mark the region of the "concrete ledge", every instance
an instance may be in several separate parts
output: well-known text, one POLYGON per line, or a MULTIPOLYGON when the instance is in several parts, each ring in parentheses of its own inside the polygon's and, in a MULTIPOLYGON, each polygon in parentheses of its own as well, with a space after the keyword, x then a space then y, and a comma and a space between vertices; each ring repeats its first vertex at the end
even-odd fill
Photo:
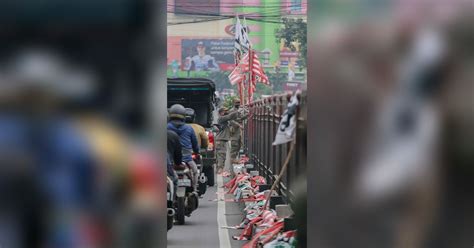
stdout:
POLYGON ((260 184, 259 187, 259 192, 262 192, 266 190, 270 190, 271 189, 271 185, 269 184, 260 184))
POLYGON ((255 170, 252 170, 249 172, 251 176, 259 176, 259 172, 255 170))
POLYGON ((284 221, 284 227, 283 231, 287 232, 285 231, 297 230, 298 228, 294 219, 295 218, 285 218, 284 221))
POLYGON ((255 164, 245 164, 245 168, 249 170, 253 170, 255 166, 253 165, 255 164))
POLYGON ((271 196, 270 199, 269 206, 270 208, 275 210, 276 205, 280 205, 285 204, 284 200, 282 196, 271 196))
POLYGON ((294 213, 290 206, 290 205, 283 204, 281 205, 276 205, 275 208, 277 215, 280 218, 287 218, 291 217, 294 213))

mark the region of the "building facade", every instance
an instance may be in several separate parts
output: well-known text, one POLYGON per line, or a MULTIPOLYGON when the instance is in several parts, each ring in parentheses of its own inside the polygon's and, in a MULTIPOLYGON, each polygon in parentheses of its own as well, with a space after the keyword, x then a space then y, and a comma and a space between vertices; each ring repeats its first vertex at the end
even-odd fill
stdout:
POLYGON ((234 66, 233 50, 234 44, 234 30, 235 16, 240 15, 241 21, 246 23, 250 28, 249 36, 253 47, 259 54, 260 59, 266 71, 274 71, 277 66, 282 73, 287 73, 288 68, 295 71, 296 61, 300 56, 299 52, 292 52, 275 39, 276 30, 281 27, 280 21, 282 17, 293 17, 306 19, 307 7, 307 0, 172 0, 168 0, 168 76, 188 76, 201 75, 211 71, 231 71, 234 66), (244 22, 243 15, 247 17, 244 22))

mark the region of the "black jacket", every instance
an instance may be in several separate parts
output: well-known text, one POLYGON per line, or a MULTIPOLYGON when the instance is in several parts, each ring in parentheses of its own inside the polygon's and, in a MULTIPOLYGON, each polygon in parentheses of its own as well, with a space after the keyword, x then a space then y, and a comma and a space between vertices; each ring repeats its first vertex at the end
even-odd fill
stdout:
POLYGON ((171 161, 169 162, 174 162, 174 164, 181 164, 182 160, 182 148, 180 142, 179 136, 173 131, 169 130, 167 130, 167 149, 168 155, 171 161))

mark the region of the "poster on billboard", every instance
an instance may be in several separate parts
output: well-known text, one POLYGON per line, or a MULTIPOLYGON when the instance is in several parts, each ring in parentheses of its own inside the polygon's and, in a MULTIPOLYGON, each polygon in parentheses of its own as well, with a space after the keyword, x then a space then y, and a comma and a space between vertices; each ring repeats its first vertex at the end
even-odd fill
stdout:
POLYGON ((182 62, 183 60, 182 70, 187 71, 218 71, 223 70, 228 71, 233 69, 234 65, 234 54, 233 56, 234 43, 234 39, 184 39, 181 41, 182 53, 182 62))

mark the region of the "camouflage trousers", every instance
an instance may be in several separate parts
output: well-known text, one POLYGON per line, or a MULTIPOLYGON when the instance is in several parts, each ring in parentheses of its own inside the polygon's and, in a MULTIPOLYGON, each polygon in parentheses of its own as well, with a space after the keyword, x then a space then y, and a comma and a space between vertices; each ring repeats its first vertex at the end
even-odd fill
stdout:
POLYGON ((230 154, 232 156, 230 156, 232 160, 236 159, 239 154, 239 153, 241 146, 241 141, 240 139, 238 140, 232 140, 230 141, 231 145, 230 154))
POLYGON ((228 141, 220 140, 221 141, 216 141, 216 149, 217 165, 217 169, 224 169, 225 165, 226 157, 227 153, 227 149, 228 141))

